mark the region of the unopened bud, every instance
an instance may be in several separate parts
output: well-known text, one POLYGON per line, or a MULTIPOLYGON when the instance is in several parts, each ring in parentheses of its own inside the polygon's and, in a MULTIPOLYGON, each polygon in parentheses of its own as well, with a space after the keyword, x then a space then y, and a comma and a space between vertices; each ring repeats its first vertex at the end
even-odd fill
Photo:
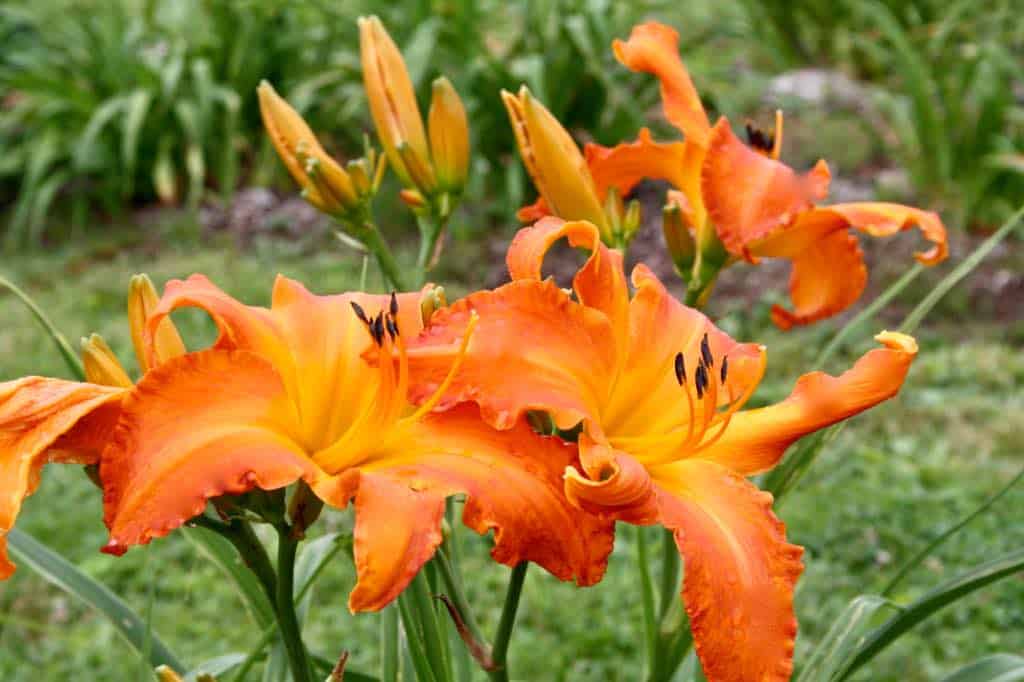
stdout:
POLYGON ((156 676, 160 682, 183 682, 182 678, 173 670, 169 667, 165 665, 161 665, 155 669, 156 676))
POLYGON ((466 113, 462 102, 454 88, 446 78, 442 77, 433 81, 432 99, 428 119, 428 130, 431 152, 437 179, 441 188, 448 191, 460 193, 466 182, 469 168, 469 131, 466 113))
POLYGON ((419 191, 412 189, 404 189, 399 191, 400 199, 408 206, 414 210, 422 209, 426 207, 427 203, 423 196, 419 191))
POLYGON ((145 373, 157 365, 186 353, 186 348, 172 320, 167 316, 161 321, 152 337, 147 337, 146 332, 147 320, 160 302, 155 286, 146 274, 136 274, 130 280, 128 300, 128 315, 132 341, 141 371, 145 373))
POLYGON ((89 338, 81 338, 81 356, 87 381, 94 384, 123 388, 130 388, 133 383, 119 361, 103 338, 97 334, 92 334, 89 338))
POLYGON ((676 203, 671 201, 663 207, 662 220, 662 229, 666 244, 676 270, 680 277, 687 283, 690 279, 697 252, 695 238, 680 206, 676 203))
POLYGON ((428 159, 422 156, 410 145, 403 143, 397 147, 397 152, 403 163, 410 178, 412 185, 419 190, 422 195, 429 196, 437 189, 437 180, 428 159))

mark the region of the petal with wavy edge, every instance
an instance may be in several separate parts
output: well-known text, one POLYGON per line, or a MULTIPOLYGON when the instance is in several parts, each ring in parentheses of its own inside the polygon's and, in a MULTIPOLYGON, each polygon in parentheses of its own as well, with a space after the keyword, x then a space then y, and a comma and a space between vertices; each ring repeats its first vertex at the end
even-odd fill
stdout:
POLYGON ((813 202, 825 198, 830 172, 822 160, 808 174, 801 176, 784 164, 757 152, 742 142, 733 132, 727 119, 722 117, 712 130, 708 152, 702 168, 702 194, 708 214, 726 248, 732 253, 749 257, 748 250, 751 243, 765 238, 787 226, 802 212, 813 207, 813 202))
POLYGON ((634 452, 627 443, 631 437, 642 437, 685 425, 688 419, 688 408, 685 391, 694 392, 693 378, 699 360, 701 340, 706 333, 715 365, 709 372, 709 380, 715 384, 720 405, 726 403, 730 395, 737 397, 754 388, 760 380, 764 351, 757 344, 740 344, 719 329, 702 313, 679 302, 646 266, 640 264, 633 270, 632 279, 636 291, 630 304, 629 345, 622 376, 602 413, 604 427, 614 445, 641 458, 654 456, 653 452, 634 452), (674 372, 674 362, 677 352, 682 352, 688 375, 684 386, 680 387, 674 372), (722 386, 720 369, 723 356, 729 357, 726 383, 722 386))
POLYGON ((178 357, 147 373, 124 400, 122 416, 112 441, 103 454, 100 468, 104 489, 104 518, 110 532, 109 553, 123 553, 129 546, 148 543, 152 538, 161 537, 203 511, 208 499, 226 494, 239 494, 257 487, 266 490, 281 488, 301 478, 312 479, 318 472, 297 441, 297 418, 280 376, 265 359, 246 351, 209 350, 178 357))
POLYGON ((887 237, 899 232, 918 227, 926 239, 933 244, 929 251, 915 253, 916 259, 926 265, 936 265, 948 257, 948 249, 946 229, 940 218, 936 213, 898 204, 874 202, 864 203, 835 204, 816 210, 838 215, 850 227, 861 231, 873 237, 887 237))
POLYGON ((109 426, 117 416, 123 389, 38 377, 26 378, 0 383, 0 581, 11 576, 15 566, 7 559, 5 535, 14 525, 23 500, 36 489, 43 464, 50 462, 95 464, 110 432, 109 426))
POLYGON ((630 70, 646 72, 655 76, 660 80, 661 96, 666 118, 684 133, 687 138, 702 147, 706 146, 710 127, 709 120, 687 70, 681 60, 678 49, 679 35, 673 28, 656 22, 648 22, 634 27, 627 41, 615 40, 612 47, 617 59, 630 70))
POLYGON ((567 499, 581 509, 608 518, 641 525, 648 525, 657 522, 658 513, 654 488, 646 469, 637 460, 625 453, 616 450, 605 443, 596 441, 584 432, 579 437, 581 472, 573 467, 567 467, 564 474, 564 488, 567 499))
POLYGON ((610 319, 617 333, 624 332, 628 314, 629 295, 623 268, 622 253, 605 247, 596 226, 584 221, 563 221, 557 218, 545 218, 534 225, 520 229, 509 246, 506 261, 512 280, 530 279, 541 280, 543 261, 548 250, 560 239, 566 238, 571 246, 584 248, 590 251, 588 259, 575 275, 573 282, 574 289, 581 303, 601 311, 610 319))
POLYGON ((802 548, 786 542, 784 524, 771 512, 772 496, 759 490, 740 475, 712 462, 688 459, 653 473, 658 492, 661 523, 673 532, 686 567, 682 595, 693 633, 695 647, 708 682, 783 682, 790 679, 797 626, 793 608, 793 590, 802 570, 802 548))
POLYGON ((494 529, 493 559, 509 566, 532 560, 562 580, 574 579, 582 586, 600 581, 614 540, 612 524, 572 507, 562 493, 562 471, 576 461, 576 448, 554 438, 539 436, 522 420, 506 431, 498 431, 482 423, 477 407, 465 404, 450 411, 436 414, 409 426, 409 430, 384 452, 359 468, 358 479, 350 474, 316 484, 317 493, 339 507, 355 496, 356 523, 354 552, 359 580, 348 602, 353 611, 378 610, 396 597, 434 553, 442 538, 440 527, 446 496, 466 494, 463 523, 480 535, 494 529))
POLYGON ((794 310, 789 310, 777 304, 772 307, 771 316, 774 323, 781 329, 788 329, 795 325, 805 325, 834 315, 850 306, 861 296, 867 281, 867 272, 861 248, 856 237, 847 231, 843 230, 829 234, 813 243, 793 259, 789 288, 794 310))
POLYGON ((497 429, 511 428, 526 410, 549 410, 560 427, 569 429, 588 416, 595 419, 612 383, 617 362, 613 327, 603 313, 575 302, 551 280, 539 281, 529 279, 512 282, 492 291, 480 291, 436 312, 426 330, 409 345, 410 402, 420 403, 436 391, 451 368, 472 314, 480 316, 460 369, 437 409, 445 410, 462 401, 478 402, 483 418, 497 429))
POLYGON ((775 405, 736 413, 720 440, 697 456, 725 466, 743 475, 750 475, 771 469, 777 464, 788 446, 803 436, 862 412, 896 395, 901 387, 917 351, 917 345, 913 337, 893 332, 884 332, 875 337, 884 347, 869 351, 856 362, 853 367, 837 377, 821 372, 806 373, 797 382, 788 398, 775 405))

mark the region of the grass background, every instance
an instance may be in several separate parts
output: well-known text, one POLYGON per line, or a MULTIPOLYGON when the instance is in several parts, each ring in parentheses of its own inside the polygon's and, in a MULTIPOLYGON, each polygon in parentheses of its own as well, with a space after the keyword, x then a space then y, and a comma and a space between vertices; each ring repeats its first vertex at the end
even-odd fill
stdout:
MULTIPOLYGON (((879 590, 902 561, 1008 481, 1022 465, 1020 445, 1024 440, 1024 352, 1001 326, 970 320, 968 309, 947 309, 938 318, 947 322, 920 330, 922 351, 899 398, 852 421, 778 510, 788 525, 791 540, 806 547, 806 570, 795 597, 800 621, 797 665, 852 596, 879 590)), ((121 232, 5 264, 5 272, 27 288, 71 340, 94 331, 103 334, 128 366, 134 361, 123 311, 127 282, 133 272, 146 271, 158 282, 202 271, 234 296, 251 303, 267 304, 274 272, 301 279, 318 293, 357 287, 362 259, 339 246, 258 239, 243 253, 231 242, 198 238, 185 217, 121 232)), ((142 614, 151 607, 153 628, 191 664, 231 651, 248 652, 260 635, 228 583, 177 534, 117 559, 97 552, 105 540, 99 493, 76 466, 48 467, 38 493, 28 499, 18 523, 120 594, 142 614)), ((513 678, 520 680, 639 680, 640 597, 633 566, 634 528, 622 526, 606 579, 596 587, 578 590, 531 568, 510 655, 513 678)), ((104 620, 24 568, 0 588, 0 678, 13 682, 59 679, 145 680, 138 660, 104 620)), ((988 652, 1024 650, 1024 579, 1017 577, 974 594, 907 635, 855 678, 861 680, 930 680, 988 652)), ((1013 492, 929 559, 892 597, 903 603, 966 568, 1023 545, 1024 487, 1013 492)), ((306 633, 312 649, 331 658, 348 648, 354 669, 375 671, 377 616, 348 614, 345 601, 353 583, 351 560, 339 554, 316 587, 306 633)), ((783 398, 837 325, 828 322, 808 333, 782 334, 767 325, 766 302, 722 310, 721 325, 741 338, 763 341, 770 349, 768 373, 754 400, 759 404, 783 398)), ((30 317, 11 296, 0 296, 0 381, 28 374, 65 375, 60 359, 30 317)), ((490 633, 495 627, 508 570, 487 559, 488 540, 462 530, 470 597, 490 633)), ((186 313, 176 317, 193 347, 210 342, 213 330, 201 315, 186 313)), ((866 328, 846 355, 835 358, 828 369, 839 371, 872 345, 866 328)), ((331 511, 317 525, 322 529, 344 529, 352 524, 348 513, 331 511)), ((380 286, 372 267, 368 287, 380 286)))

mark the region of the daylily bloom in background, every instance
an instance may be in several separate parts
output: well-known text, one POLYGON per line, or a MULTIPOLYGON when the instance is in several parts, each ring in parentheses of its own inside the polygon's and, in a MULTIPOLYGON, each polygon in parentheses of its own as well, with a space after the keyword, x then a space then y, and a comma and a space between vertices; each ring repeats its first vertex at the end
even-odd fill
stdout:
MULTIPOLYGON (((101 337, 93 335, 82 342, 82 358, 87 382, 78 382, 34 376, 0 383, 0 580, 10 577, 15 567, 7 558, 5 534, 13 527, 23 500, 37 488, 43 466, 48 463, 70 463, 90 466, 98 464, 101 452, 111 438, 120 413, 122 399, 131 383, 127 373, 101 337)), ((133 278, 129 292, 128 311, 132 337, 143 373, 151 366, 144 361, 141 343, 143 322, 147 309, 155 305, 156 293, 147 277, 140 275, 133 278)), ((171 320, 165 320, 155 332, 156 346, 151 356, 153 362, 161 362, 185 351, 171 320)))
POLYGON ((434 81, 431 106, 428 115, 429 136, 425 130, 412 83, 400 51, 377 16, 359 17, 360 47, 364 86, 377 133, 392 165, 404 186, 402 197, 412 208, 421 208, 434 199, 450 203, 462 190, 468 177, 469 155, 469 134, 467 118, 461 100, 449 81, 442 77, 434 81))
POLYGON ((765 348, 735 342, 702 314, 677 302, 645 265, 638 265, 631 274, 635 293, 630 296, 619 252, 605 248, 594 225, 548 218, 518 232, 506 257, 513 282, 492 291, 477 292, 437 313, 409 351, 413 399, 425 400, 443 383, 451 383, 438 409, 476 401, 485 420, 499 428, 513 428, 528 410, 547 410, 560 430, 581 424, 579 464, 565 468, 565 494, 575 505, 608 518, 644 525, 660 524, 673 531, 686 568, 683 595, 703 669, 711 681, 788 680, 797 628, 792 605, 794 585, 802 570, 801 549, 786 542, 784 524, 771 513, 771 496, 758 490, 745 477, 774 467, 790 444, 802 436, 870 408, 898 393, 918 348, 910 336, 885 332, 876 337, 884 347, 869 352, 838 378, 817 372, 801 376, 787 400, 761 409, 741 410, 763 376, 765 348), (574 279, 575 300, 550 280, 541 280, 541 264, 548 248, 562 237, 592 253, 574 279), (453 381, 446 378, 446 368, 463 351, 465 357, 453 381), (465 352, 460 341, 474 323, 477 329, 465 352))
MULTIPOLYGON (((861 203, 816 206, 826 196, 830 177, 827 165, 821 160, 811 172, 801 177, 779 161, 782 139, 782 113, 776 117, 776 128, 772 136, 748 126, 749 145, 738 140, 724 117, 712 127, 691 79, 678 54, 678 32, 667 26, 652 22, 635 26, 627 42, 616 40, 612 47, 618 60, 632 70, 651 73, 659 78, 665 117, 685 135, 682 142, 656 143, 645 128, 636 141, 609 148, 589 143, 585 151, 588 173, 597 187, 614 187, 624 196, 643 178, 665 179, 679 191, 673 197, 697 242, 697 260, 692 273, 680 272, 699 295, 712 284, 716 270, 726 264, 726 255, 756 263, 760 256, 786 258, 794 263, 789 287, 794 308, 773 307, 772 320, 782 328, 814 322, 844 310, 860 297, 866 282, 866 270, 859 244, 851 228, 880 238, 917 226, 934 247, 916 257, 924 264, 933 265, 947 258, 946 231, 937 214, 891 203, 861 203)), ((591 219, 584 215, 573 215, 548 202, 526 211, 531 220, 549 213, 568 219, 591 219)), ((678 263, 685 254, 672 253, 678 263)))
MULTIPOLYGON (((590 584, 600 580, 611 545, 611 525, 571 506, 562 494, 561 471, 576 461, 576 448, 534 433, 523 419, 498 432, 485 424, 472 404, 437 415, 431 412, 446 390, 446 380, 417 408, 407 403, 408 374, 404 343, 421 330, 421 293, 380 296, 358 293, 317 297, 289 278, 276 279, 271 308, 248 306, 234 300, 200 275, 171 283, 146 325, 147 350, 154 353, 153 335, 173 309, 195 306, 208 312, 221 332, 211 348, 177 357, 148 372, 126 397, 114 441, 101 456, 105 519, 111 534, 107 552, 118 553, 166 534, 203 511, 209 498, 255 489, 274 490, 302 480, 325 502, 342 509, 355 499, 354 552, 358 581, 348 601, 352 611, 377 610, 396 598, 442 541, 441 524, 446 496, 467 494, 463 523, 480 533, 495 529, 494 559, 506 564, 535 561, 560 578, 590 584), (378 367, 371 367, 362 357, 365 351, 377 355, 378 367)), ((464 348, 473 332, 470 321, 459 344, 464 348)), ((461 353, 452 355, 448 373, 458 369, 461 353)))

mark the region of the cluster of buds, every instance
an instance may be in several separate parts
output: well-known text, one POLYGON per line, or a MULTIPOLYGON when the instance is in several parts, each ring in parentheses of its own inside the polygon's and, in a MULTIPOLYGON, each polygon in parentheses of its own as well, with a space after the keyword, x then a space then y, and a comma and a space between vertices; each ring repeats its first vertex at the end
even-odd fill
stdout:
POLYGON ((440 77, 433 82, 431 103, 425 129, 411 79, 401 53, 376 16, 359 18, 361 57, 365 90, 378 136, 392 166, 404 187, 400 194, 403 201, 419 214, 430 213, 442 221, 448 218, 461 196, 467 180, 469 167, 469 132, 465 109, 455 89, 446 78, 440 77))
POLYGON ((631 240, 640 226, 641 219, 639 202, 635 200, 625 204, 617 187, 605 188, 603 197, 591 174, 586 161, 575 141, 550 111, 523 86, 516 95, 504 90, 501 94, 512 125, 523 162, 548 209, 553 214, 568 220, 586 220, 598 227, 603 243, 615 248, 624 248, 631 240))
POLYGON ((270 84, 265 81, 259 85, 258 94, 262 118, 274 146, 291 175, 302 188, 302 196, 316 208, 334 217, 357 233, 364 225, 370 202, 378 190, 387 164, 386 157, 377 153, 367 141, 363 157, 348 162, 344 166, 327 154, 303 118, 275 90, 270 84))
POLYGON ((707 220, 699 220, 694 216, 684 193, 670 189, 662 216, 662 227, 666 245, 677 273, 687 285, 687 303, 691 305, 702 305, 709 294, 720 271, 733 260, 718 236, 713 224, 707 220))

